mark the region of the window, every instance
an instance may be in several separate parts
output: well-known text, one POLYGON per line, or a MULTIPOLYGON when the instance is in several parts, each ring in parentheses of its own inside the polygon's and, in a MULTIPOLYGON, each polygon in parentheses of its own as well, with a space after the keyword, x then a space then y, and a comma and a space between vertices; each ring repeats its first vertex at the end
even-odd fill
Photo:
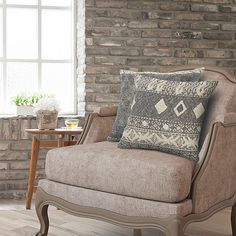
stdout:
POLYGON ((75 57, 74 53, 75 49, 74 35, 75 37, 74 22, 75 16, 74 11, 75 5, 74 0, 0 0, 0 114, 13 114, 15 111, 15 107, 11 102, 12 97, 21 92, 31 92, 40 91, 52 94, 60 101, 63 114, 71 114, 76 112, 76 106, 75 95, 76 91, 75 76, 75 57))

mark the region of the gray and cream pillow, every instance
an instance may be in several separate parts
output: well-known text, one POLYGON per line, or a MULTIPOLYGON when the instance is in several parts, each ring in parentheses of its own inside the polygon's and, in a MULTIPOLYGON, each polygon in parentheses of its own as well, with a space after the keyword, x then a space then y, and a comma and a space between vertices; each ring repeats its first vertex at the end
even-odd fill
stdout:
POLYGON ((184 82, 171 81, 146 78, 138 74, 135 79, 136 92, 131 107, 132 109, 122 137, 117 147, 126 148, 135 148, 152 149, 170 153, 193 160, 198 160, 199 146, 198 146, 202 123, 204 118, 204 114, 207 107, 208 100, 217 85, 218 81, 184 82))
POLYGON ((138 75, 141 75, 146 78, 153 78, 165 80, 186 81, 199 81, 203 75, 204 69, 203 67, 198 69, 190 70, 174 72, 169 73, 147 72, 136 72, 124 70, 120 70, 121 86, 121 95, 116 117, 111 133, 108 138, 108 141, 118 141, 121 139, 125 126, 126 126, 128 117, 130 113, 131 107, 131 103, 132 103, 135 92, 134 78, 138 75))

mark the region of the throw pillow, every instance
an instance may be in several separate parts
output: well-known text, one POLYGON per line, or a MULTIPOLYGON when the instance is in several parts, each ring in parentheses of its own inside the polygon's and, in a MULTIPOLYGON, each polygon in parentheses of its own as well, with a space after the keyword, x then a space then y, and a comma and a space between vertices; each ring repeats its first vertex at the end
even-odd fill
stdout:
POLYGON ((134 78, 137 75, 141 75, 147 78, 154 78, 166 80, 187 81, 198 81, 201 79, 204 69, 203 67, 198 69, 190 70, 174 72, 170 73, 145 72, 136 72, 124 70, 120 70, 121 84, 121 95, 116 117, 111 133, 108 138, 108 141, 119 141, 122 136, 125 126, 126 126, 128 117, 130 113, 130 106, 133 100, 134 95, 135 91, 134 78))
POLYGON ((207 106, 208 99, 214 90, 218 82, 214 81, 188 82, 180 82, 146 78, 140 75, 137 75, 135 80, 136 92, 131 107, 132 109, 126 126, 118 146, 122 148, 134 148, 153 149, 174 154, 180 156, 193 160, 198 160, 199 147, 198 145, 202 124, 207 106))

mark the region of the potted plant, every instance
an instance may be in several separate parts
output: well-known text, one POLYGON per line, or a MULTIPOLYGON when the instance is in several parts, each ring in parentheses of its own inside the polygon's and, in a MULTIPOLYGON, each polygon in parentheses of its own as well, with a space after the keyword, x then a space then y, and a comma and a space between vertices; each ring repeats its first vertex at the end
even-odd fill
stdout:
POLYGON ((37 123, 39 129, 55 129, 57 126, 57 120, 59 109, 60 111, 59 103, 55 98, 51 97, 47 97, 39 100, 39 101, 34 107, 34 112, 36 113, 36 117, 37 123))
POLYGON ((21 94, 17 94, 14 98, 13 96, 12 101, 17 107, 17 115, 34 115, 34 111, 33 113, 34 108, 33 105, 35 105, 41 99, 45 97, 49 97, 49 95, 44 93, 19 93, 21 94))

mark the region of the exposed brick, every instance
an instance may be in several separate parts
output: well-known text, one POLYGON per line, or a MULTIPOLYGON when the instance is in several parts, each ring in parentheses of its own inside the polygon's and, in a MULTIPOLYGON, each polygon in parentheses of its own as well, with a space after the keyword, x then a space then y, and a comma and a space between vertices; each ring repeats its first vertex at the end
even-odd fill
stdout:
POLYGON ((105 28, 95 28, 87 30, 86 31, 86 36, 89 37, 93 36, 95 37, 110 36, 110 32, 109 29, 105 28))
POLYGON ((168 49, 157 49, 151 48, 153 49, 144 49, 143 51, 143 55, 146 56, 153 56, 157 57, 156 56, 158 57, 171 56, 171 51, 168 49))
POLYGON ((30 139, 30 134, 25 131, 25 129, 30 128, 30 120, 28 119, 22 119, 20 122, 20 129, 21 135, 21 139, 30 139))
POLYGON ((97 7, 112 8, 120 8, 127 7, 127 0, 118 0, 120 1, 114 0, 96 0, 96 5, 97 7))
POLYGON ((204 20, 209 21, 222 21, 226 22, 224 21, 229 22, 234 20, 234 19, 231 15, 221 14, 214 14, 208 13, 204 15, 204 20))
POLYGON ((200 65, 204 66, 207 65, 211 65, 215 66, 216 64, 216 60, 208 59, 209 60, 205 59, 200 58, 202 59, 188 59, 188 64, 191 65, 200 65))
POLYGON ((107 48, 96 48, 92 47, 90 48, 86 48, 86 54, 89 55, 108 55, 109 53, 109 49, 107 48))
POLYGON ((127 19, 133 19, 131 20, 138 19, 142 19, 142 13, 139 11, 134 11, 120 10, 114 9, 116 10, 110 10, 110 17, 122 18, 127 19))
POLYGON ((22 180, 27 179, 28 175, 28 169, 27 171, 23 171, 15 170, 14 171, 8 170, 0 170, 0 180, 22 180))
POLYGON ((21 141, 13 142, 12 142, 10 146, 12 150, 23 150, 21 151, 27 150, 31 150, 31 140, 26 140, 28 141, 24 140, 19 140, 21 141))
POLYGON ((158 23, 159 28, 164 29, 188 29, 190 28, 190 24, 189 22, 179 21, 162 21, 158 23))
POLYGON ((226 42, 222 41, 219 41, 218 43, 218 47, 221 48, 231 49, 235 49, 236 47, 236 42, 232 41, 234 42, 230 41, 224 41, 226 42))
POLYGON ((110 35, 113 37, 141 37, 141 30, 121 28, 113 28, 111 29, 110 30, 110 35))
POLYGON ((233 56, 233 52, 229 51, 221 50, 207 50, 207 57, 218 58, 233 58, 234 54, 233 56))
POLYGON ((101 67, 103 66, 87 66, 86 69, 86 73, 89 74, 116 74, 114 75, 119 74, 119 68, 116 68, 109 66, 104 67, 106 66, 101 67))
POLYGON ((94 59, 95 64, 106 65, 125 65, 126 63, 126 58, 124 57, 114 56, 110 57, 112 56, 107 57, 109 56, 95 56, 94 59))
POLYGON ((128 27, 131 28, 143 28, 141 29, 146 28, 157 28, 157 22, 152 21, 148 21, 149 20, 145 21, 131 21, 128 23, 128 27))
POLYGON ((217 65, 224 67, 236 67, 236 60, 223 60, 225 61, 222 60, 218 62, 217 65))
POLYGON ((22 199, 26 197, 26 192, 25 190, 21 190, 15 191, 17 190, 13 190, 9 191, 0 191, 0 199, 22 199))
POLYGON ((0 141, 0 151, 5 151, 9 149, 10 143, 9 141, 0 141))
POLYGON ((2 131, 1 129, 2 136, 1 134, 2 138, 3 139, 7 140, 11 139, 10 134, 10 123, 9 119, 3 119, 2 122, 2 131))
POLYGON ((97 18, 92 21, 94 22, 92 26, 93 27, 126 27, 127 25, 127 21, 126 19, 114 18, 97 18))
POLYGON ((97 94, 96 101, 99 102, 118 102, 120 97, 120 95, 118 94, 99 94, 98 96, 97 94))
POLYGON ((19 119, 15 118, 11 118, 10 120, 9 118, 10 123, 10 127, 11 139, 13 140, 17 140, 19 135, 20 130, 19 129, 19 119))
POLYGON ((219 40, 231 40, 232 38, 232 34, 230 33, 226 33, 210 32, 203 32, 203 37, 204 39, 219 40))
POLYGON ((138 56, 139 54, 139 50, 137 49, 132 49, 132 48, 130 49, 126 48, 128 49, 120 48, 112 48, 111 50, 110 48, 110 53, 111 55, 122 56, 138 56))
POLYGON ((158 40, 154 39, 145 39, 141 38, 143 39, 139 38, 141 39, 127 39, 127 45, 130 46, 134 46, 141 47, 139 46, 144 47, 142 46, 147 47, 154 47, 158 45, 158 40))
POLYGON ((186 60, 185 59, 173 58, 162 58, 164 59, 159 59, 158 62, 159 65, 164 66, 171 66, 171 65, 175 66, 182 65, 186 64, 186 60))
MULTIPOLYGON (((16 161, 8 163, 10 164, 10 169, 13 170, 28 170, 29 168, 29 161, 16 161)), ((38 160, 37 165, 37 169, 43 169, 45 165, 45 161, 43 160, 38 160)))
POLYGON ((156 63, 155 59, 146 58, 148 59, 142 58, 128 58, 127 61, 127 65, 131 66, 144 65, 155 65, 156 63))
POLYGON ((170 38, 171 36, 171 32, 169 31, 153 30, 143 30, 142 33, 142 37, 151 38, 170 38))
POLYGON ((212 3, 223 4, 227 4, 231 3, 231 0, 203 0, 204 3, 212 3))
POLYGON ((9 166, 9 164, 5 162, 0 162, 0 170, 7 170, 9 166))
POLYGON ((86 12, 86 17, 108 17, 108 10, 106 9, 87 9, 86 12))
POLYGON ((161 10, 174 11, 184 11, 188 10, 188 5, 190 5, 186 3, 182 3, 178 2, 180 3, 166 2, 161 3, 157 4, 159 5, 159 9, 161 10))
POLYGON ((121 86, 116 84, 113 84, 109 86, 109 92, 112 94, 120 94, 121 88, 121 86))
POLYGON ((209 30, 218 30, 219 28, 219 24, 215 23, 199 22, 195 22, 197 23, 192 23, 191 26, 192 29, 196 29, 209 30))
POLYGON ((29 157, 29 152, 21 151, 22 152, 8 151, 6 152, 0 153, 0 160, 6 161, 7 160, 27 160, 29 157))
POLYGON ((85 100, 86 104, 88 102, 95 102, 96 100, 96 93, 95 95, 92 91, 91 93, 87 91, 86 90, 86 95, 85 100))
POLYGON ((107 84, 120 83, 120 77, 118 74, 117 76, 113 75, 114 76, 106 75, 102 75, 100 76, 96 76, 95 78, 95 82, 98 83, 103 83, 107 84))
POLYGON ((177 31, 175 32, 173 32, 173 36, 174 38, 185 39, 200 39, 202 35, 202 33, 200 32, 184 31, 186 32, 177 31))
POLYGON ((139 1, 133 0, 129 0, 128 3, 128 8, 133 9, 155 9, 156 7, 156 1, 154 0, 148 1, 150 0, 143 1, 137 0, 139 1))
POLYGON ((86 8, 87 7, 91 7, 95 5, 95 0, 86 0, 85 3, 86 8))
POLYGON ((169 20, 167 19, 172 19, 172 13, 166 12, 161 12, 152 11, 148 12, 143 12, 143 18, 146 19, 152 19, 150 20, 157 19, 164 19, 169 20))
POLYGON ((86 41, 86 46, 93 46, 93 38, 88 38, 87 36, 86 41))
POLYGON ((202 49, 209 48, 216 48, 217 46, 217 42, 215 41, 204 41, 200 40, 202 41, 194 41, 190 42, 190 48, 198 48, 202 49))
POLYGON ((125 46, 125 40, 121 39, 104 38, 94 38, 93 41, 94 45, 104 46, 109 47, 118 47, 125 46))
POLYGON ((222 30, 231 31, 236 31, 236 24, 222 24, 222 30))
POLYGON ((219 10, 222 12, 231 13, 235 13, 236 11, 236 6, 233 4, 229 5, 221 5, 219 6, 219 10))
POLYGON ((192 11, 203 12, 218 12, 218 7, 217 5, 203 4, 193 4, 191 5, 191 9, 192 11))
POLYGON ((191 20, 189 21, 194 20, 194 21, 197 20, 203 20, 204 16, 203 14, 197 13, 190 13, 176 12, 175 15, 175 19, 178 20, 191 20))
POLYGON ((185 47, 184 48, 188 47, 188 41, 186 40, 174 40, 160 39, 158 45, 162 47, 170 47, 181 48, 185 47))
POLYGON ((175 50, 175 56, 181 58, 192 58, 196 57, 199 58, 203 58, 204 54, 202 50, 200 50, 185 48, 187 49, 181 49, 175 50))

